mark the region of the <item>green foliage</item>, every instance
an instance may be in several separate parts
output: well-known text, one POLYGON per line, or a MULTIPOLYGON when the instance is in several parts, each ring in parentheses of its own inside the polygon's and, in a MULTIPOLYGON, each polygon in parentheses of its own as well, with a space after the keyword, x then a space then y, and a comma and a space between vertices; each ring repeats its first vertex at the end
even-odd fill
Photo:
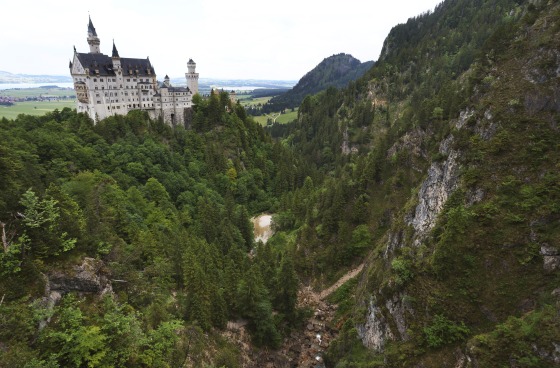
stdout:
MULTIPOLYGON (((253 245, 252 213, 271 209, 279 196, 300 184, 292 172, 297 158, 283 146, 275 144, 240 106, 233 106, 227 94, 219 94, 206 100, 196 96, 194 130, 172 129, 138 111, 125 116, 114 116, 95 125, 85 115, 66 110, 41 117, 20 116, 15 121, 1 120, 3 135, 0 159, 0 172, 7 178, 0 183, 0 220, 5 226, 8 246, 0 251, 0 307, 22 319, 1 319, 2 327, 22 331, 1 336, 10 351, 0 365, 21 358, 23 364, 38 366, 180 366, 184 361, 188 345, 193 355, 187 359, 200 365, 210 362, 201 352, 203 348, 189 338, 192 325, 203 334, 214 328, 224 329, 228 320, 243 317, 249 320, 254 341, 259 345, 277 347, 281 340, 279 325, 285 332, 296 322, 295 297, 299 283, 291 258, 280 253, 259 262, 272 275, 265 286, 248 255, 253 245), (89 300, 87 304, 65 295, 62 305, 51 310, 37 303, 33 313, 24 314, 26 302, 18 302, 18 297, 40 298, 44 292, 43 276, 54 272, 69 273, 84 256, 101 259, 104 265, 100 273, 110 273, 116 297, 114 301, 89 300), (290 281, 277 290, 277 276, 290 281), (50 318, 40 332, 36 327, 50 318), (39 336, 37 345, 32 343, 34 335, 39 336), (278 165, 287 165, 279 174, 278 165)), ((222 362, 232 362, 232 354, 224 353, 222 362)))
POLYGON ((391 266, 396 275, 395 281, 398 286, 402 286, 412 279, 414 275, 411 270, 411 265, 410 261, 400 258, 394 258, 391 262, 391 266))
POLYGON ((515 360, 520 367, 539 367, 546 368, 555 366, 552 356, 554 343, 559 338, 560 322, 556 309, 549 304, 540 310, 531 312, 520 318, 511 316, 503 323, 499 324, 489 333, 477 335, 469 341, 473 354, 481 365, 496 366, 506 365, 515 360))
POLYGON ((467 337, 470 332, 469 328, 462 322, 459 324, 454 323, 442 315, 436 315, 433 319, 431 325, 423 328, 424 337, 425 337, 427 345, 432 348, 438 348, 448 344, 463 340, 467 337))

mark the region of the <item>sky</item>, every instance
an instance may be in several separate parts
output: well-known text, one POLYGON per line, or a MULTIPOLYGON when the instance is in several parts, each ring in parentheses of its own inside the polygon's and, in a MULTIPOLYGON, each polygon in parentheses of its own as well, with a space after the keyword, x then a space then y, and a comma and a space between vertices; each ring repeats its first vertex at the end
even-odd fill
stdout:
POLYGON ((68 64, 73 55, 73 45, 80 52, 89 52, 87 37, 88 13, 91 18, 101 42, 101 52, 110 55, 114 41, 121 57, 149 58, 160 80, 166 74, 172 78, 181 77, 187 70, 186 63, 190 57, 198 64, 196 70, 202 78, 243 79, 298 80, 325 58, 338 53, 347 53, 362 61, 374 60, 378 58, 385 38, 393 26, 406 22, 408 18, 433 10, 441 0, 346 0, 342 1, 322 0, 205 0, 107 0, 87 1, 65 0, 0 0, 0 71, 23 74, 69 75, 68 64))

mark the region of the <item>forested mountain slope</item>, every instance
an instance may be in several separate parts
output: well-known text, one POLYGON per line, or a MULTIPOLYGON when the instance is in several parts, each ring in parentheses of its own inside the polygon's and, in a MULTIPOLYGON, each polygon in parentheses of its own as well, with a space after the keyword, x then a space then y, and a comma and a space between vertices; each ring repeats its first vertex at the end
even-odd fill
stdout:
POLYGON ((347 86, 349 82, 357 79, 370 69, 374 61, 362 62, 348 54, 341 53, 326 58, 312 70, 305 74, 292 89, 278 96, 272 98, 268 103, 263 106, 263 112, 269 112, 280 111, 287 108, 293 108, 299 106, 303 100, 308 95, 313 95, 330 87, 343 88, 347 86))
POLYGON ((560 59, 556 40, 560 39, 560 8, 556 2, 454 0, 441 3, 433 13, 423 14, 391 30, 378 63, 363 77, 343 90, 332 89, 304 100, 300 108, 298 121, 288 126, 273 126, 270 132, 317 165, 326 176, 323 182, 306 181, 304 187, 283 196, 278 222, 286 234, 295 234, 297 245, 296 270, 309 280, 329 285, 344 270, 367 259, 364 273, 337 298, 340 305, 338 325, 342 331, 326 356, 329 366, 432 367, 554 367, 560 363, 557 347, 560 343, 559 297, 560 237, 560 179, 559 175, 560 59))
POLYGON ((0 214, 2 241, 0 253, 0 367, 167 367, 212 365, 234 367, 240 365, 238 349, 220 335, 228 320, 244 319, 255 347, 276 347, 301 317, 294 304, 298 285, 291 250, 260 247, 249 254, 254 245, 250 215, 274 207, 279 195, 298 186, 299 168, 306 169, 290 152, 272 141, 239 105, 232 104, 226 92, 206 100, 196 99, 192 130, 169 127, 137 111, 103 120, 94 126, 88 117, 67 109, 40 117, 20 115, 15 121, 1 119, 2 139, 0 146, 0 214))
POLYGON ((331 88, 303 100, 295 123, 270 128, 273 139, 224 93, 194 100, 192 129, 171 128, 138 112, 106 119, 95 126, 86 116, 67 109, 40 117, 21 116, 14 120, 1 119, 0 168, 0 367, 118 367, 241 366, 240 350, 221 334, 229 320, 246 324, 252 346, 265 363, 245 361, 246 366, 264 366, 269 355, 300 328, 310 312, 296 308, 297 290, 304 284, 323 291, 349 270, 364 264, 361 274, 328 297, 339 307, 328 333, 336 337, 323 356, 327 367, 554 367, 560 365, 560 146, 560 51, 560 6, 554 1, 490 0, 446 0, 435 9, 391 30, 378 63, 345 89, 331 88), (266 210, 273 213, 275 235, 265 244, 254 245, 249 217, 266 210))

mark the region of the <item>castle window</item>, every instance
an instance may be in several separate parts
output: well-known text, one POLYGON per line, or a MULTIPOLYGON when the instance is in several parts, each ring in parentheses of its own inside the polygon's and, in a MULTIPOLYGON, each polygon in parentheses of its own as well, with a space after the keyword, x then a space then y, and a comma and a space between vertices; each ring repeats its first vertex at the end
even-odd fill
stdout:
POLYGON ((100 104, 102 102, 98 100, 97 103, 98 104, 100 104))
POLYGON ((97 82, 97 79, 95 78, 92 80, 95 82, 97 82))
POLYGON ((100 78, 100 82, 103 82, 103 78, 100 78))
POLYGON ((127 82, 130 82, 130 78, 127 78, 127 82))

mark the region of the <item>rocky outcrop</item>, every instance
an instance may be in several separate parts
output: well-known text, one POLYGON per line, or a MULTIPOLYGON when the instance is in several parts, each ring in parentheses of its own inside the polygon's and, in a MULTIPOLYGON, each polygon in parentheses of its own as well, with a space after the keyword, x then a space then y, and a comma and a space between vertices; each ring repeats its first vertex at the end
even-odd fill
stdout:
POLYGON ((433 162, 428 171, 428 176, 422 185, 418 194, 418 204, 416 207, 414 215, 407 223, 415 229, 414 245, 420 245, 422 241, 429 232, 434 226, 438 217, 451 193, 457 188, 459 174, 458 151, 451 148, 453 138, 450 136, 441 143, 439 153, 448 157, 442 162, 433 162))
POLYGON ((364 345, 370 349, 377 351, 382 351, 387 341, 396 339, 403 340, 409 340, 406 323, 405 312, 412 312, 407 309, 404 302, 404 294, 396 294, 390 299, 385 302, 385 309, 387 313, 383 313, 383 309, 373 298, 369 301, 368 312, 365 323, 357 326, 358 335, 364 345), (393 330, 390 326, 394 326, 393 330))
POLYGON ((382 351, 385 345, 386 341, 394 338, 390 328, 388 322, 379 306, 377 306, 376 302, 372 299, 369 304, 368 308, 368 312, 365 323, 357 326, 358 335, 362 342, 366 347, 375 351, 382 351))
POLYGON ((47 275, 43 275, 45 286, 45 296, 40 300, 40 304, 46 309, 45 318, 39 321, 39 330, 43 329, 50 321, 51 312, 63 295, 69 292, 92 293, 103 295, 107 293, 112 293, 112 286, 106 275, 103 273, 104 265, 103 261, 85 257, 81 265, 74 265, 70 271, 60 271, 62 270, 53 271, 47 275))
POLYGON ((62 294, 74 291, 88 293, 100 293, 104 294, 108 292, 112 292, 112 288, 110 283, 103 271, 104 265, 102 261, 91 258, 84 258, 82 264, 73 266, 70 271, 53 271, 47 276, 48 282, 47 287, 50 292, 56 291, 62 294))
POLYGON ((549 245, 543 244, 545 245, 541 245, 540 253, 543 257, 543 266, 545 271, 550 272, 560 269, 560 250, 556 248, 549 245))
POLYGON ((393 319, 395 325, 399 334, 400 340, 408 340, 409 336, 408 337, 405 315, 406 310, 405 309, 404 298, 402 294, 394 296, 386 302, 386 306, 389 313, 393 319))
POLYGON ((387 158, 389 159, 393 156, 399 152, 404 151, 411 153, 414 157, 427 157, 425 150, 422 149, 422 142, 426 139, 427 133, 420 129, 415 129, 402 136, 387 152, 387 158))

